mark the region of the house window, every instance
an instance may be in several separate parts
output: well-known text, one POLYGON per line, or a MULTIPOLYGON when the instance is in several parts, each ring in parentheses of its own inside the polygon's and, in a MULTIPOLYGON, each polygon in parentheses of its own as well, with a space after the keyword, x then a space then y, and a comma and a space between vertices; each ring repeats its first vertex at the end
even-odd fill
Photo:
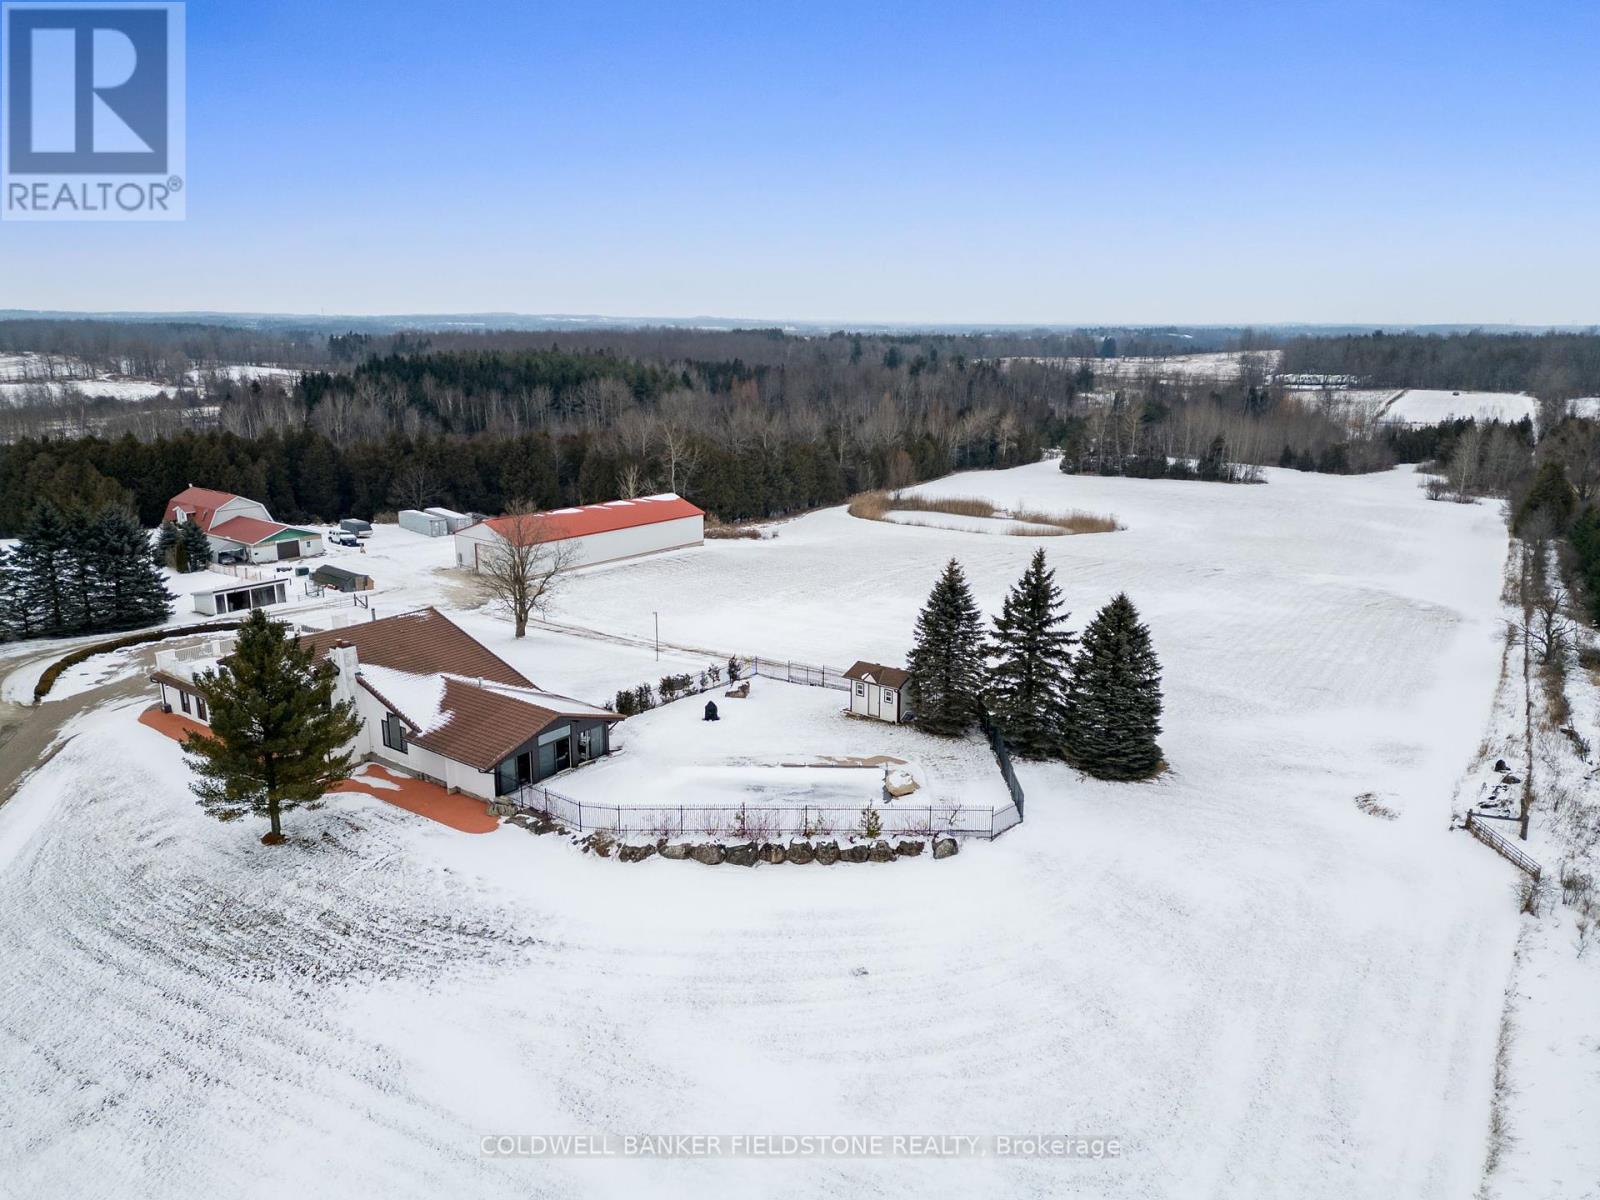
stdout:
POLYGON ((187 692, 180 690, 179 695, 182 712, 187 715, 191 713, 191 707, 190 698, 187 692))
POLYGON ((204 722, 208 722, 208 714, 206 702, 203 697, 197 696, 194 698, 195 710, 195 714, 198 720, 204 722))
POLYGON ((883 694, 883 698, 886 703, 893 703, 896 698, 896 691, 892 689, 884 689, 883 694))
POLYGON ((855 685, 855 694, 859 697, 864 697, 866 693, 865 688, 865 683, 861 681, 857 681, 855 685))
POLYGON ((383 744, 388 748, 403 754, 407 752, 407 745, 404 726, 400 717, 396 714, 390 712, 382 723, 382 736, 383 744))

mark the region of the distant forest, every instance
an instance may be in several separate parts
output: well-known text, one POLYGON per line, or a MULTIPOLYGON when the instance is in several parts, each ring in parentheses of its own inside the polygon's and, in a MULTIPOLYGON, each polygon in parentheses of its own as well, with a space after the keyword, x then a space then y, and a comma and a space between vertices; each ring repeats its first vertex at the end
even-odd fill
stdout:
POLYGON ((495 513, 517 500, 551 506, 678 490, 724 521, 774 517, 962 470, 1026 464, 1059 447, 1071 469, 1138 474, 1160 459, 1278 465, 1338 473, 1381 469, 1435 449, 1427 440, 1357 426, 1332 396, 1289 392, 1254 353, 1223 378, 1101 371, 1105 359, 1209 350, 1283 350, 1283 373, 1353 375, 1372 385, 1527 390, 1543 395, 1600 394, 1600 335, 1372 335, 1281 339, 1247 330, 1215 331, 1203 339, 1167 330, 957 334, 843 333, 804 336, 773 329, 710 330, 681 327, 594 330, 325 332, 171 322, 0 320, 0 353, 27 352, 67 378, 87 369, 203 383, 145 403, 75 398, 0 411, 0 534, 13 534, 40 499, 73 508, 125 502, 152 526, 170 495, 193 482, 260 497, 280 519, 305 522, 435 504, 495 513), (232 378, 213 369, 244 362, 294 368, 260 378, 232 378))
POLYGON ((1469 333, 1448 335, 1377 332, 1359 336, 1294 338, 1284 343, 1281 372, 1350 375, 1359 378, 1364 386, 1530 393, 1545 401, 1600 395, 1600 335, 1593 333, 1500 334, 1469 333))

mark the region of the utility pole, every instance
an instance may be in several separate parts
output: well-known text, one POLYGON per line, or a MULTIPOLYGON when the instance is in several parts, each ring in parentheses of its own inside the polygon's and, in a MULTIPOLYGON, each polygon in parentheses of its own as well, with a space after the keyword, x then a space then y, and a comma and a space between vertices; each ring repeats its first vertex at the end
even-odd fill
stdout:
POLYGON ((659 627, 659 613, 653 610, 653 616, 655 624, 655 657, 657 662, 659 662, 660 656, 659 627))

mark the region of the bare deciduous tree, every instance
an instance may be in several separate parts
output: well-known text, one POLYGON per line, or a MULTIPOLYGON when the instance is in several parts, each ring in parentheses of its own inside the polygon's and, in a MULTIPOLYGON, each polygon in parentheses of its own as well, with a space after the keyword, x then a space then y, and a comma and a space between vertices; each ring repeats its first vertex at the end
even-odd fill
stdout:
POLYGON ((494 601, 513 619, 515 638, 525 638, 529 619, 535 613, 544 614, 564 578, 576 563, 577 547, 573 541, 559 538, 545 516, 523 501, 512 505, 505 516, 492 523, 499 538, 480 549, 479 570, 494 601))

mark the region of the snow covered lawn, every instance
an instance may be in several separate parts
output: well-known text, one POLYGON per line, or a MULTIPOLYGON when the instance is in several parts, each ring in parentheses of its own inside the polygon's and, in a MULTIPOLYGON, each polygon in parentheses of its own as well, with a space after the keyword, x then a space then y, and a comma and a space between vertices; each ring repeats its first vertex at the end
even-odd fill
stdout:
MULTIPOLYGON (((629 826, 679 833, 678 814, 687 809, 687 831, 730 828, 737 807, 772 810, 800 829, 803 808, 821 809, 832 830, 843 837, 857 827, 863 810, 869 803, 881 809, 886 835, 928 826, 990 827, 990 810, 1009 810, 1011 802, 987 742, 977 735, 960 741, 936 738, 911 728, 847 715, 847 693, 762 678, 753 681, 749 699, 724 698, 719 691, 679 700, 626 721, 617 732, 622 751, 551 780, 550 788, 587 806, 617 806, 631 811, 629 826), (884 760, 908 770, 919 785, 917 792, 893 801, 883 801, 884 760), (702 713, 707 698, 718 703, 719 721, 706 723, 702 713)), ((603 810, 592 819, 608 820, 603 810)))
MULTIPOLYGON (((6 1190, 25 1196, 856 1196, 1457 1198, 1473 1194, 1483 1170, 1499 1021, 1517 928, 1513 868, 1448 825, 1452 788, 1481 739, 1499 669, 1498 598, 1506 535, 1494 507, 1428 504, 1408 471, 1356 479, 1269 471, 1267 487, 1068 477, 1047 465, 942 480, 922 490, 1116 514, 1129 528, 1111 537, 994 538, 850 518, 839 508, 784 523, 768 541, 731 541, 580 573, 556 615, 595 633, 514 640, 442 571, 393 572, 381 549, 368 555, 386 611, 438 602, 544 686, 593 700, 707 657, 648 649, 655 610, 668 643, 826 663, 903 660, 915 614, 946 557, 959 556, 990 613, 1038 543, 1046 547, 1079 625, 1123 588, 1142 609, 1166 668, 1168 774, 1148 785, 1098 785, 1059 765, 1022 764, 1029 819, 997 841, 885 866, 714 868, 657 859, 627 866, 512 827, 470 838, 358 793, 287 819, 290 846, 260 847, 256 829, 210 822, 193 804, 175 746, 134 722, 135 707, 94 713, 0 813, 0 1157, 6 1190), (1116 1160, 491 1160, 479 1154, 485 1133, 605 1132, 1073 1133, 1120 1137, 1128 1152, 1116 1160), (1382 821, 1355 803, 1370 791, 1400 814, 1382 821)), ((707 734, 692 702, 623 725, 624 758, 571 778, 640 769, 651 741, 668 776, 671 738, 737 735, 742 718, 707 734)), ((840 747, 820 715, 761 736, 803 754, 901 749, 889 727, 840 747)), ((415 561, 448 562, 448 541, 410 551, 415 561)), ((900 754, 937 778, 943 765, 920 751, 900 754)))

